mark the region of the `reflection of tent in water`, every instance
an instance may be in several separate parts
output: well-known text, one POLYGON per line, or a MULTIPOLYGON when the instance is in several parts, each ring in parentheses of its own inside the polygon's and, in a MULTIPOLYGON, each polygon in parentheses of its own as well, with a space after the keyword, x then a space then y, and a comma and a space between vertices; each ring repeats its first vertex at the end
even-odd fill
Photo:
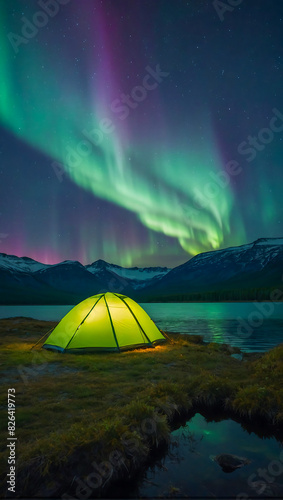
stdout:
POLYGON ((44 348, 64 352, 74 352, 78 353, 96 351, 118 351, 142 347, 153 347, 155 344, 165 340, 165 338, 145 311, 135 301, 124 295, 107 292, 95 295, 86 299, 74 307, 60 322, 50 334, 43 346, 44 348))

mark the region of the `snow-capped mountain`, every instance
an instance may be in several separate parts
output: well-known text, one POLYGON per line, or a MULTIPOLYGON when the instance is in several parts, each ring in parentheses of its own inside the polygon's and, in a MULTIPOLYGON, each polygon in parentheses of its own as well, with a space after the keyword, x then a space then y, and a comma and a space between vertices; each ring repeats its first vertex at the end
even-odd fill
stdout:
POLYGON ((8 255, 4 253, 0 253, 0 269, 4 269, 13 271, 24 272, 33 272, 50 267, 49 265, 38 262, 30 258, 26 257, 22 257, 20 258, 16 256, 12 255, 8 255))
POLYGON ((161 279, 171 269, 158 267, 154 268, 125 268, 99 260, 89 265, 84 266, 76 261, 66 261, 53 265, 43 264, 26 257, 17 257, 12 255, 0 254, 0 304, 51 303, 65 303, 73 304, 89 296, 100 292, 109 291, 131 295, 135 295, 135 291, 161 279))
POLYGON ((111 291, 127 295, 138 301, 221 300, 241 300, 268 299, 272 290, 283 287, 283 238, 262 238, 250 244, 199 254, 183 264, 173 269, 161 267, 139 268, 125 268, 100 260, 85 266, 76 261, 65 261, 55 265, 47 265, 25 257, 20 258, 12 255, 0 254, 0 304, 75 304, 87 297, 100 292, 111 291))
POLYGON ((139 267, 126 268, 116 265, 108 263, 101 259, 89 265, 85 266, 88 271, 94 275, 101 276, 102 270, 106 270, 114 273, 121 278, 127 280, 131 286, 135 289, 139 289, 145 286, 149 281, 152 283, 160 279, 164 276, 171 270, 166 267, 160 267, 138 268, 139 267))
POLYGON ((144 293, 148 293, 148 297, 159 298, 174 297, 174 295, 224 292, 228 292, 241 291, 244 296, 244 291, 266 289, 274 287, 283 287, 283 238, 263 238, 257 240, 253 243, 237 247, 231 247, 226 249, 208 252, 197 255, 187 262, 173 269, 155 285, 149 289, 144 289, 144 293))

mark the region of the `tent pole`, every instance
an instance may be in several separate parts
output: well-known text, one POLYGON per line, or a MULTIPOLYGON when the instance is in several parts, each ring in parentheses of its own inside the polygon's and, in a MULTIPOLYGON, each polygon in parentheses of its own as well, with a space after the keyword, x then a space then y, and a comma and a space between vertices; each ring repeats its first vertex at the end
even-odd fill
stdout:
POLYGON ((137 323, 139 327, 145 336, 151 346, 153 345, 149 338, 140 324, 137 318, 132 310, 128 304, 120 297, 116 294, 114 292, 114 295, 120 299, 127 307, 137 323))
POLYGON ((67 348, 70 343, 74 337, 80 327, 84 322, 89 315, 92 311, 98 302, 102 297, 103 296, 102 294, 99 298, 91 308, 89 311, 78 326, 64 349, 65 352, 67 348))
POLYGON ((120 353, 120 348, 118 342, 113 323, 109 308, 106 300, 105 296, 104 294, 104 299, 108 313, 111 325, 114 338, 115 339, 118 350, 120 353))

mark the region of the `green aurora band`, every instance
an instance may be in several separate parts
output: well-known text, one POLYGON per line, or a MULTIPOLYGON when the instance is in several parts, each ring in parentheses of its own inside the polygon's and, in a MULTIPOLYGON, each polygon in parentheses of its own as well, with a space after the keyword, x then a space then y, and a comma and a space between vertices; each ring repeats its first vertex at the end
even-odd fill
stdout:
MULTIPOLYGON (((149 230, 175 239, 188 254, 194 255, 200 252, 219 248, 230 239, 230 216, 234 203, 233 187, 217 188, 217 195, 208 197, 204 195, 204 188, 211 180, 211 173, 218 174, 224 167, 213 136, 213 128, 209 122, 209 113, 204 110, 203 115, 207 120, 200 139, 193 131, 189 141, 184 136, 181 148, 178 142, 172 147, 169 132, 165 130, 164 119, 170 121, 170 116, 156 121, 156 128, 160 127, 170 146, 154 142, 149 131, 143 130, 142 137, 137 137, 131 120, 138 120, 144 106, 148 109, 162 90, 162 86, 170 85, 170 81, 165 79, 158 88, 149 93, 144 101, 123 121, 110 110, 113 97, 120 95, 121 82, 109 48, 107 56, 102 62, 95 59, 95 52, 88 57, 88 64, 98 76, 96 80, 88 82, 83 93, 80 88, 80 76, 75 73, 70 77, 68 58, 51 58, 45 47, 36 40, 30 40, 28 44, 21 46, 20 53, 16 57, 7 38, 2 18, 1 27, 1 46, 2 76, 0 86, 0 119, 5 128, 34 148, 49 156, 54 172, 61 181, 66 174, 79 187, 92 193, 97 197, 106 200, 135 214, 138 220, 149 230), (111 119, 110 133, 104 133, 101 141, 87 142, 84 131, 98 130, 103 119, 111 119)), ((239 221, 237 231, 238 238, 245 239, 243 226, 239 221)), ((95 35, 105 41, 106 34, 101 28, 95 35)), ((127 254, 126 261, 129 265, 133 259, 127 254)), ((156 107, 149 119, 155 119, 156 107)))

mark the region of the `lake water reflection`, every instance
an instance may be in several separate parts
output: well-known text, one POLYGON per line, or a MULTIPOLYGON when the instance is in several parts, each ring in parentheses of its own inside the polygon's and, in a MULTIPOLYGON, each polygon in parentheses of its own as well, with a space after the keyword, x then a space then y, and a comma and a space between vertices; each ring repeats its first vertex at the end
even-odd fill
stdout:
POLYGON ((133 498, 210 498, 265 498, 269 495, 264 495, 264 483, 263 478, 259 476, 258 469, 269 470, 270 483, 266 484, 266 488, 271 485, 273 491, 279 493, 279 498, 283 498, 283 464, 282 443, 273 437, 263 439, 253 432, 248 432, 238 423, 230 419, 218 422, 212 421, 208 422, 202 415, 197 414, 183 426, 172 432, 170 445, 167 454, 152 465, 138 482, 129 494, 133 498), (250 459, 249 464, 230 473, 225 473, 212 457, 224 453, 232 454, 250 459), (274 475, 272 475, 272 460, 282 465, 282 474, 278 475, 279 469, 274 466, 274 475), (261 480, 261 486, 251 484, 261 480), (261 489, 262 495, 258 494, 261 489))
MULTIPOLYGON (((256 303, 251 302, 247 303, 149 303, 141 304, 159 328, 165 331, 202 335, 207 342, 227 343, 237 347, 246 352, 263 352, 283 342, 283 303, 256 303)), ((0 306, 0 318, 15 316, 26 316, 39 319, 59 321, 73 306, 0 306)))

